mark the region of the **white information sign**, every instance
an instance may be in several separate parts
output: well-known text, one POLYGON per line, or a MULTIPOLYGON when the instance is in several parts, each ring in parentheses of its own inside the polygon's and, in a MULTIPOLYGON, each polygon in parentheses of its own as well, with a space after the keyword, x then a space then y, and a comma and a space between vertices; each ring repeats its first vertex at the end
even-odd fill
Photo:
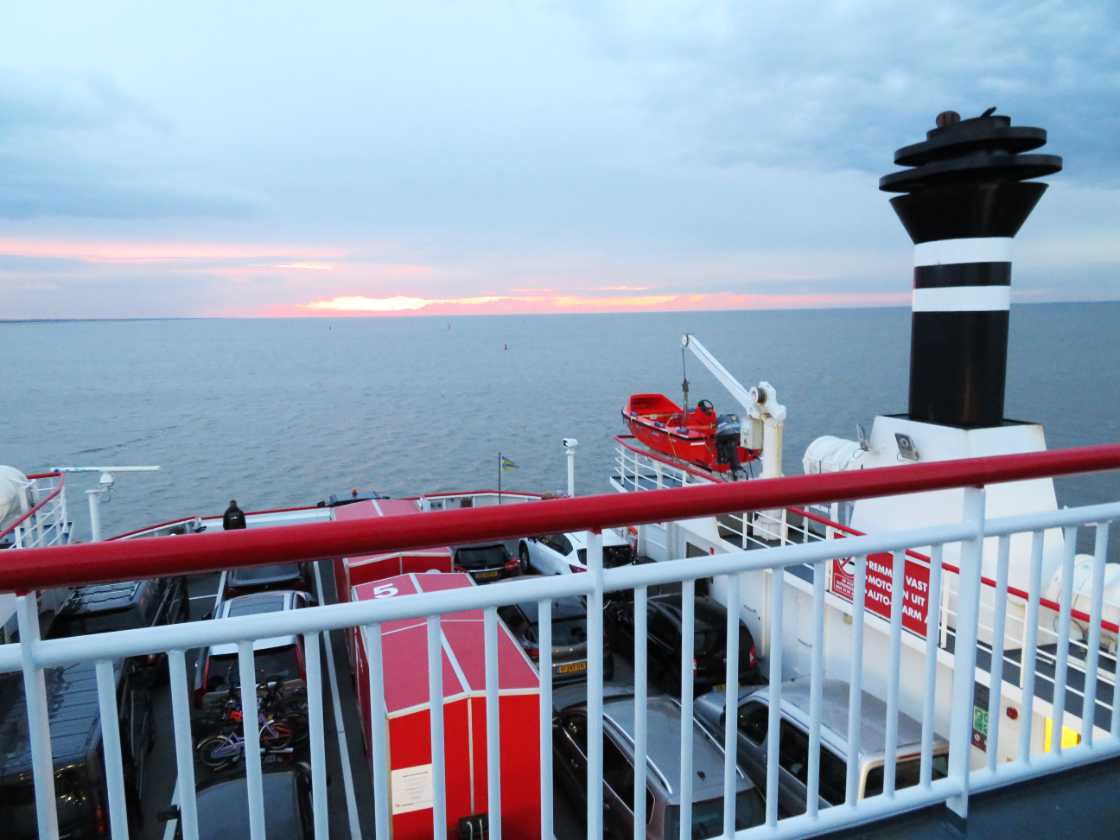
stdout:
POLYGON ((432 765, 427 764, 393 770, 391 774, 390 783, 392 814, 401 814, 433 808, 434 796, 432 765))

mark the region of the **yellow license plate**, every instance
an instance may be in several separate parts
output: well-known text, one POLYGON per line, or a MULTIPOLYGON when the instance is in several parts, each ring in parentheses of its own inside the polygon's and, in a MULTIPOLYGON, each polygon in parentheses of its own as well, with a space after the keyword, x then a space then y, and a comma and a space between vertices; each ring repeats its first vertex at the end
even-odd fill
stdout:
POLYGON ((713 686, 713 690, 717 692, 725 692, 726 688, 726 683, 713 686))
POLYGON ((495 579, 499 577, 499 573, 496 571, 487 571, 475 574, 476 579, 481 580, 490 580, 495 579))
POLYGON ((580 673, 587 671, 587 661, 571 662, 557 665, 557 672, 561 674, 580 673))

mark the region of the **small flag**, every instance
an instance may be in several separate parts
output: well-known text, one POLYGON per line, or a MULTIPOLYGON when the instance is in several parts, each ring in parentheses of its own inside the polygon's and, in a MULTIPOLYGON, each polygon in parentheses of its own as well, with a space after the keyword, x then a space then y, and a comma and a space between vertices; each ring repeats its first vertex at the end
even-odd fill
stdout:
POLYGON ((500 465, 502 470, 508 470, 517 469, 518 465, 510 459, 504 456, 500 456, 500 465))

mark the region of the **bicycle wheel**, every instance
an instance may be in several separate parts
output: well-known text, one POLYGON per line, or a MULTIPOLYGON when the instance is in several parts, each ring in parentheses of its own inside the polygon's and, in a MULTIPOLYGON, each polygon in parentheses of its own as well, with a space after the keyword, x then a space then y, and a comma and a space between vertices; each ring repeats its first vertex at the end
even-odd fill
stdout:
POLYGON ((222 769, 240 758, 243 749, 241 740, 233 738, 227 735, 213 735, 200 742, 197 748, 200 759, 204 765, 211 769, 216 770, 222 769))
POLYGON ((291 727, 283 721, 267 721, 260 731, 260 743, 263 748, 273 750, 286 748, 291 744, 293 735, 291 727))

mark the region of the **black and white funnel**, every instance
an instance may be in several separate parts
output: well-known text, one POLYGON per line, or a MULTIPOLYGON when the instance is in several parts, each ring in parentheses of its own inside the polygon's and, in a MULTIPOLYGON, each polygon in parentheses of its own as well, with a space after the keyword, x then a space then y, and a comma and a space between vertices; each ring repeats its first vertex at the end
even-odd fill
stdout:
POLYGON ((999 426, 1003 418, 1009 319, 1012 240, 1048 186, 1028 180, 1061 171, 1062 159, 1052 154, 1024 154, 1046 144, 1045 129, 1013 126, 1009 117, 992 115, 992 108, 980 117, 963 120, 954 112, 942 113, 924 142, 896 150, 895 163, 912 168, 884 176, 879 182, 882 191, 904 193, 890 201, 915 245, 909 414, 912 420, 966 428, 999 426))

